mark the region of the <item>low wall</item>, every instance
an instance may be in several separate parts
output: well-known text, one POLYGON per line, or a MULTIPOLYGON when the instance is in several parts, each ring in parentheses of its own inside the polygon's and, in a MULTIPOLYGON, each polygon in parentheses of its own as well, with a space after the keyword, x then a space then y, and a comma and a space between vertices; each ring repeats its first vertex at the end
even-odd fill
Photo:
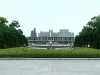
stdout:
POLYGON ((50 49, 61 48, 70 47, 72 46, 64 45, 55 45, 51 46, 45 45, 34 45, 36 46, 32 46, 32 47, 45 48, 50 49))

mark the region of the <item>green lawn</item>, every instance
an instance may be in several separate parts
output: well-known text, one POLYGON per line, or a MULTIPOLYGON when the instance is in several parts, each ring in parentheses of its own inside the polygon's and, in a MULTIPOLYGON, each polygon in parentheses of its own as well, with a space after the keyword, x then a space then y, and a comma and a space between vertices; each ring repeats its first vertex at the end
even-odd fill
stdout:
POLYGON ((10 58, 8 57, 17 58, 100 58, 100 50, 89 48, 75 48, 72 50, 45 50, 37 49, 39 50, 35 49, 21 48, 10 48, 8 49, 0 49, 0 58, 4 57, 7 58, 5 57, 10 58))

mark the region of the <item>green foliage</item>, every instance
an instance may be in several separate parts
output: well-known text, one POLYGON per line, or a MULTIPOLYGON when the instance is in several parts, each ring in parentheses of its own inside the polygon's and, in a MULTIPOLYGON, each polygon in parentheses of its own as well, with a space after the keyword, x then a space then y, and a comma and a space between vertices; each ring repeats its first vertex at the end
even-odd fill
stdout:
POLYGON ((21 48, 9 48, 7 49, 0 49, 0 58, 4 57, 7 58, 5 57, 10 58, 12 57, 13 58, 100 58, 100 50, 95 49, 91 48, 75 48, 72 50, 47 50, 35 49, 21 48))
POLYGON ((79 36, 78 34, 75 38, 75 41, 74 46, 77 47, 81 47, 83 45, 88 45, 89 44, 91 48, 93 48, 100 49, 100 16, 94 16, 94 17, 90 19, 92 20, 88 22, 86 26, 84 26, 82 30, 79 34, 79 36))
POLYGON ((6 18, 0 17, 0 48, 5 49, 3 48, 17 47, 22 46, 20 45, 26 44, 27 46, 28 43, 25 36, 23 35, 23 31, 20 29, 16 29, 21 26, 19 25, 18 21, 15 20, 10 23, 8 26, 7 22, 8 24, 8 20, 6 18))

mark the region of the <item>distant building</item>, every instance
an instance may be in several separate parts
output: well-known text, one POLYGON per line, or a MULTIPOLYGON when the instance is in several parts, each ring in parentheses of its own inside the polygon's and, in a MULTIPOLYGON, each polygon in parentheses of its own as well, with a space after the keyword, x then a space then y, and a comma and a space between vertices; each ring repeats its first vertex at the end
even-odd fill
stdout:
POLYGON ((31 31, 31 37, 37 37, 36 28, 33 28, 35 29, 31 31))
POLYGON ((74 41, 74 33, 73 32, 69 32, 69 30, 67 29, 60 29, 60 31, 58 32, 53 32, 53 30, 45 31, 41 31, 40 34, 39 32, 37 37, 36 35, 36 30, 35 28, 32 32, 31 30, 31 37, 27 37, 29 45, 30 44, 32 43, 37 44, 46 44, 51 41, 54 43, 52 44, 72 44, 74 41))

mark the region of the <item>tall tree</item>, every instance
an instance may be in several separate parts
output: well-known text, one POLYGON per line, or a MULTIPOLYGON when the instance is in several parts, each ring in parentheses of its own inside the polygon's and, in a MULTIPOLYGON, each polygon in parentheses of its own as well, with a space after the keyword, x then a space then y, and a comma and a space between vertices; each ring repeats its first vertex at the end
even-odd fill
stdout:
POLYGON ((25 36, 23 35, 23 31, 20 29, 18 29, 20 26, 19 22, 15 20, 13 20, 8 26, 7 23, 8 25, 8 20, 6 18, 2 17, 0 17, 0 48, 7 48, 14 47, 18 47, 22 44, 26 44, 27 46, 28 43, 25 36))
POLYGON ((90 44, 90 45, 92 48, 100 49, 100 16, 94 16, 93 18, 91 18, 91 20, 87 24, 86 26, 83 27, 82 31, 79 33, 80 34, 75 37, 75 46, 81 46, 82 44, 87 45, 90 44), (80 40, 78 41, 78 40, 80 40), (81 43, 80 43, 81 42, 81 43), (79 44, 80 44, 80 45, 79 44))

